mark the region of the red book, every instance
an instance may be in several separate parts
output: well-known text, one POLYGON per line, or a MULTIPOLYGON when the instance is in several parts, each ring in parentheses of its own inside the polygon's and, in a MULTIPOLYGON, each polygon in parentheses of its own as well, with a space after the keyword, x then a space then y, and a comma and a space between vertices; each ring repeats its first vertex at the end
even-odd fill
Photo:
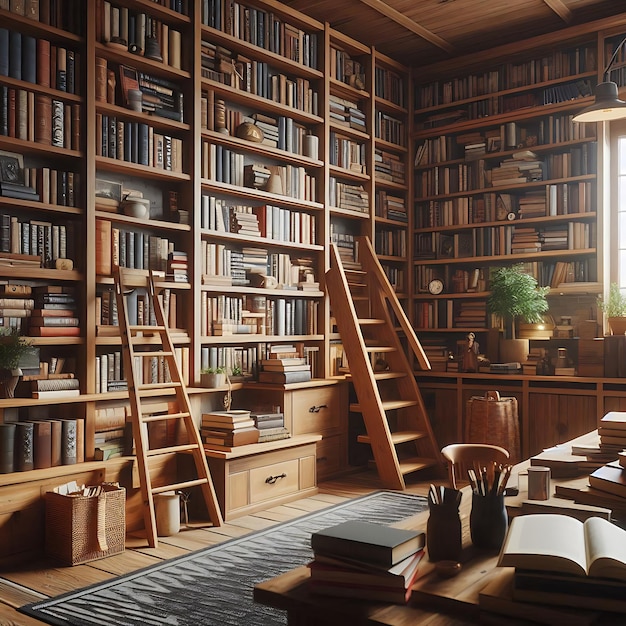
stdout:
POLYGON ((76 336, 80 336, 81 332, 80 327, 54 326, 44 327, 34 326, 29 328, 29 334, 33 336, 38 336, 42 337, 46 336, 51 337, 76 336))
POLYGON ((52 130, 51 126, 52 114, 52 102, 49 96, 42 94, 36 94, 35 99, 35 141, 39 143, 50 145, 52 140, 52 130))
POLYGON ((50 87, 50 42, 44 39, 38 38, 37 41, 37 83, 42 87, 50 87))

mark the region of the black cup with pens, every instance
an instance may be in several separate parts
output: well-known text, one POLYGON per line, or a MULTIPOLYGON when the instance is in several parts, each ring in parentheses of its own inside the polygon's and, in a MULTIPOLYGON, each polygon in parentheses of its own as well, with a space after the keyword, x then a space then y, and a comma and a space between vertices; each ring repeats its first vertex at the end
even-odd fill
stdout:
POLYGON ((472 505, 470 517, 470 536, 475 547, 486 549, 500 549, 508 528, 508 516, 504 500, 504 494, 507 482, 511 472, 511 466, 493 463, 487 466, 477 466, 467 471, 472 487, 472 505))
POLYGON ((462 495, 461 491, 447 487, 430 485, 428 497, 429 513, 426 532, 426 544, 430 561, 448 560, 457 562, 461 559, 462 547, 461 521, 459 511, 462 495))

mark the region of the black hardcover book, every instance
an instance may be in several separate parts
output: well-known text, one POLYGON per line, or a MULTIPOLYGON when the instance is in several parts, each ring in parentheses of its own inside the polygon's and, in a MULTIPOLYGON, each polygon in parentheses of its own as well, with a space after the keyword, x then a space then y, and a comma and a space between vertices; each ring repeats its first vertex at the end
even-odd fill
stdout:
POLYGON ((0 423, 0 473, 12 473, 14 470, 14 459, 15 437, 16 427, 14 423, 0 423))
POLYGON ((138 125, 138 160, 139 164, 145 165, 149 165, 149 126, 143 122, 138 125))
POLYGON ((21 47, 22 38, 21 33, 11 30, 9 33, 9 48, 8 63, 9 71, 8 75, 13 78, 20 80, 22 78, 21 71, 22 54, 21 47))
POLYGON ((22 44, 21 48, 22 54, 21 68, 22 76, 22 80, 32 83, 37 83, 36 68, 36 40, 34 37, 24 34, 22 37, 22 44))
POLYGON ((0 76, 9 76, 9 33, 8 29, 4 28, 0 28, 0 76))

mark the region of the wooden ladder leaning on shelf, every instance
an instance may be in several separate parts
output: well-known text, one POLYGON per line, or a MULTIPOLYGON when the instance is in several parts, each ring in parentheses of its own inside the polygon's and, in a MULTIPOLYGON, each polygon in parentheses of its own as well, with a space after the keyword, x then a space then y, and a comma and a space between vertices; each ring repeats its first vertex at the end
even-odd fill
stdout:
POLYGON ((194 422, 186 388, 175 353, 174 347, 155 285, 155 275, 115 268, 116 298, 122 343, 123 362, 128 385, 128 390, 144 514, 146 534, 150 547, 158 545, 154 496, 167 491, 176 491, 199 486, 211 521, 216 526, 221 526, 223 521, 198 429, 194 422), (173 484, 152 486, 150 461, 162 456, 175 454, 180 452, 190 453, 193 457, 197 478, 173 484), (156 325, 130 325, 127 298, 135 288, 146 288, 156 325), (177 440, 185 443, 163 447, 149 448, 148 424, 173 420, 177 422, 177 440), (139 373, 145 371, 143 359, 161 359, 164 364, 163 370, 169 373, 167 382, 143 383, 139 373), (157 405, 147 400, 162 395, 168 400, 157 405))
POLYGON ((422 369, 430 369, 430 364, 375 254, 368 237, 357 237, 358 263, 344 265, 335 244, 331 245, 331 268, 325 275, 332 308, 349 366, 350 376, 358 401, 350 406, 350 410, 362 414, 368 435, 358 435, 357 441, 370 444, 378 473, 384 485, 391 489, 405 489, 405 475, 434 467, 441 472, 444 465, 413 371, 396 330, 399 325, 403 333, 405 342, 413 353, 422 369))

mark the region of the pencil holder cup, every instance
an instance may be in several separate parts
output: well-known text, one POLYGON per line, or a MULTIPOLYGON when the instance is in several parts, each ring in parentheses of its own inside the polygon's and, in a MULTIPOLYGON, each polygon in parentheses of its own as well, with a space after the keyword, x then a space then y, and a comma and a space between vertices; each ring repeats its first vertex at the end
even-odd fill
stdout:
POLYGON ((429 500, 429 515, 426 532, 426 544, 430 562, 445 560, 460 561, 462 550, 462 530, 458 504, 453 502, 438 504, 429 500))
POLYGON ((473 545, 479 548, 488 549, 500 549, 508 528, 508 517, 504 500, 504 494, 494 495, 484 495, 473 493, 470 517, 470 533, 473 545))

